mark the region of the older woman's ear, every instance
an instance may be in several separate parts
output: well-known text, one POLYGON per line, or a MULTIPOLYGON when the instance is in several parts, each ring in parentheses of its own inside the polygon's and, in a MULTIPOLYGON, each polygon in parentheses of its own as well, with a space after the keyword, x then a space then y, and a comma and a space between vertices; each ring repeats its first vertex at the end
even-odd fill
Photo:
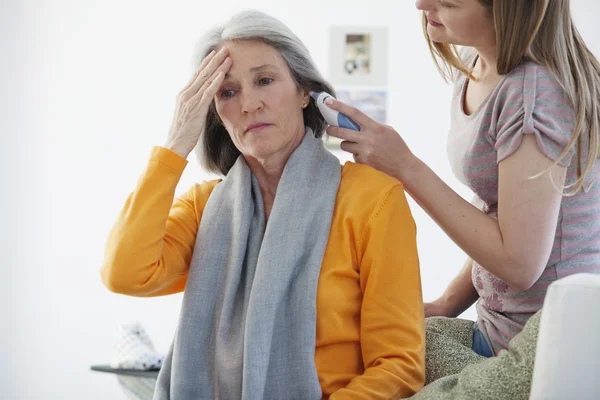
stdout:
POLYGON ((303 100, 301 104, 301 108, 304 109, 307 107, 310 101, 310 92, 307 90, 302 89, 303 100))

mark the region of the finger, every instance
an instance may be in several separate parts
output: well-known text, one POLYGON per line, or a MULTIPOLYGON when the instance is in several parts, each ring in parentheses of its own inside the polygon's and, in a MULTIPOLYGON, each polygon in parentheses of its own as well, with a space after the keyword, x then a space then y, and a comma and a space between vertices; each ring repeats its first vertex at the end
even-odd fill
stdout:
POLYGON ((375 122, 368 116, 356 108, 348 105, 340 101, 335 99, 331 99, 332 103, 326 105, 333 109, 341 112, 349 117, 361 126, 361 128, 366 128, 372 126, 375 122))
POLYGON ((342 141, 340 144, 340 148, 344 151, 351 153, 355 155, 360 153, 360 147, 361 146, 356 143, 348 141, 342 141))
MULTIPOLYGON (((195 95, 191 99, 192 102, 196 101, 200 101, 204 96, 204 94, 220 73, 224 74, 221 80, 219 85, 221 85, 224 80, 225 75, 231 66, 231 60, 227 58, 224 62, 214 74, 208 79, 205 82, 195 95)), ((210 98, 211 101, 214 96, 213 94, 210 98)), ((216 95, 216 90, 215 93, 216 95)))
POLYGON ((362 159, 360 154, 353 154, 353 158, 355 162, 355 163, 359 163, 364 164, 363 160, 362 159))
POLYGON ((203 93, 202 97, 200 101, 203 103, 207 103, 211 101, 215 96, 218 90, 222 84, 224 80, 225 73, 223 71, 219 71, 214 79, 203 93))
POLYGON ((352 130, 344 128, 333 126, 329 126, 326 130, 327 134, 330 136, 356 143, 360 142, 361 137, 364 137, 364 132, 359 132, 352 130))
POLYGON ((194 82, 197 78, 199 74, 208 64, 212 59, 216 53, 216 52, 217 51, 213 50, 203 59, 200 65, 196 70, 192 77, 187 84, 183 90, 184 91, 188 89, 194 82))
POLYGON ((215 73, 228 57, 228 50, 224 46, 219 52, 215 54, 205 67, 201 70, 195 80, 189 88, 188 92, 195 95, 198 91, 209 78, 215 73))

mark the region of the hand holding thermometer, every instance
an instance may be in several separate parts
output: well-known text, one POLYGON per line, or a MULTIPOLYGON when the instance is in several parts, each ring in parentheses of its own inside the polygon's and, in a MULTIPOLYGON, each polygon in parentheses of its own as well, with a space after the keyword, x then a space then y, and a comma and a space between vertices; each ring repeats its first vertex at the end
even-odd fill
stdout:
POLYGON ((310 91, 310 95, 315 101, 317 107, 323 116, 325 120, 329 125, 336 126, 356 131, 360 131, 360 126, 354 121, 350 118, 344 114, 330 108, 325 104, 325 100, 328 98, 334 99, 334 97, 329 94, 325 92, 320 92, 318 93, 310 91))

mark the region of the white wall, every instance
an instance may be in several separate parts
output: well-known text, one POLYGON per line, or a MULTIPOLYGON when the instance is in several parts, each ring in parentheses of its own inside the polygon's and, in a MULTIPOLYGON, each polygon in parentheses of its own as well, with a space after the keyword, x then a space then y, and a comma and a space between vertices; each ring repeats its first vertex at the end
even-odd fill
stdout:
MULTIPOLYGON (((152 146, 164 143, 175 103, 175 96, 189 78, 191 52, 198 36, 213 23, 224 19, 241 7, 262 9, 283 20, 304 40, 321 70, 327 73, 328 25, 373 25, 389 27, 389 124, 402 134, 409 146, 461 195, 471 196, 451 175, 444 151, 451 86, 445 85, 435 70, 422 35, 419 16, 412 1, 371 0, 366 7, 338 0, 307 0, 291 3, 275 0, 231 1, 151 1, 145 0, 61 1, 15 1, 1 4, 2 73, 1 124, 3 143, 1 150, 2 193, 0 207, 4 223, 0 236, 4 259, 0 265, 5 278, 1 296, 3 329, 0 338, 3 356, 0 378, 0 397, 14 399, 62 398, 109 399, 124 398, 113 376, 88 371, 91 364, 108 362, 116 324, 141 320, 160 351, 167 351, 179 313, 180 296, 152 299, 137 299, 111 294, 102 286, 98 273, 102 260, 104 242, 115 217, 144 166, 152 146)), ((462 265, 463 253, 412 203, 418 229, 425 300, 436 298, 462 265)), ((600 55, 599 2, 573 0, 578 27, 595 53, 600 55)), ((182 179, 178 192, 207 177, 192 160, 182 179)), ((472 308, 464 316, 474 318, 472 308)))

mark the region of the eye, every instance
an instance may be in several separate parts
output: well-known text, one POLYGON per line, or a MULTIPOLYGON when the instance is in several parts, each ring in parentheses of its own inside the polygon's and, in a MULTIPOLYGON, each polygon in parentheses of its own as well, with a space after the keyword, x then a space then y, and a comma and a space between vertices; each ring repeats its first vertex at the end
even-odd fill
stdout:
POLYGON ((443 0, 440 0, 439 3, 442 7, 449 8, 454 8, 455 6, 450 4, 443 0))
POLYGON ((234 92, 233 90, 223 90, 221 93, 221 97, 224 98, 229 98, 233 96, 234 92))
POLYGON ((273 79, 271 78, 262 78, 259 80, 259 84, 263 86, 268 85, 273 82, 273 79))

